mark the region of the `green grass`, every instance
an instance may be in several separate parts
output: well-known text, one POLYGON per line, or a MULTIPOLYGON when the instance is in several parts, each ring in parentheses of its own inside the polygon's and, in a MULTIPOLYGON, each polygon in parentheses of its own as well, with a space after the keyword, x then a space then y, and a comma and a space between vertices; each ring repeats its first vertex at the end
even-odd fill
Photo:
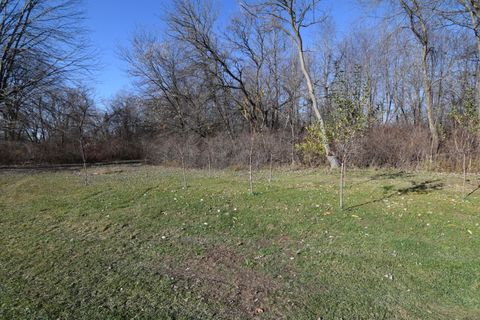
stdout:
MULTIPOLYGON (((246 172, 221 171, 211 175, 200 171, 188 171, 188 189, 182 191, 180 171, 153 167, 125 168, 119 170, 97 170, 89 186, 84 186, 82 177, 71 172, 22 174, 2 173, 0 177, 0 318, 7 319, 149 319, 473 319, 480 319, 480 191, 463 201, 462 177, 458 176, 378 171, 350 171, 347 177, 346 210, 338 210, 338 173, 320 170, 275 172, 273 182, 268 185, 265 172, 256 173, 255 194, 249 196, 246 172)), ((478 182, 475 177, 467 187, 473 190, 478 182)))

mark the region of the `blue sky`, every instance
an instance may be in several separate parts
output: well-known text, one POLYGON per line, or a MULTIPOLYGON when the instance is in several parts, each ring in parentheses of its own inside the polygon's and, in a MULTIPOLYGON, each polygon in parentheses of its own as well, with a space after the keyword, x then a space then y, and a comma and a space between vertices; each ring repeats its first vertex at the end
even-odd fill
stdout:
MULTIPOLYGON (((164 31, 166 27, 162 20, 166 12, 171 9, 171 0, 85 0, 86 8, 86 27, 91 31, 90 35, 91 41, 98 55, 97 59, 100 65, 94 74, 94 81, 91 85, 95 90, 97 99, 101 101, 112 97, 121 90, 128 90, 132 81, 126 71, 127 67, 118 55, 118 48, 127 46, 136 29, 147 28, 151 30, 164 31)), ((324 0, 321 8, 331 13, 340 36, 350 28, 352 23, 359 16, 355 0, 324 0)), ((237 0, 216 0, 218 4, 220 13, 225 17, 234 14, 238 7, 237 0)))

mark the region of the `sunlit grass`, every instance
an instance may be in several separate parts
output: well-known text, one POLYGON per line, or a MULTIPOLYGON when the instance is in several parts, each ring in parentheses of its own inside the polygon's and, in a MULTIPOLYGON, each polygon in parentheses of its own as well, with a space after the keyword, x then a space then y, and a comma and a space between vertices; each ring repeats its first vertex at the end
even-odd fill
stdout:
MULTIPOLYGON (((112 318, 239 319, 257 317, 267 319, 480 319, 480 191, 464 201, 461 176, 379 171, 348 171, 345 210, 338 210, 338 173, 321 170, 295 171, 277 170, 270 185, 267 172, 256 172, 253 196, 248 193, 248 174, 242 171, 188 172, 188 188, 183 191, 181 171, 152 167, 126 168, 91 171, 90 185, 84 186, 82 177, 71 172, 24 174, 3 173, 0 180, 0 317, 5 319, 60 318, 112 318)), ((467 186, 474 189, 478 182, 474 176, 467 186)))

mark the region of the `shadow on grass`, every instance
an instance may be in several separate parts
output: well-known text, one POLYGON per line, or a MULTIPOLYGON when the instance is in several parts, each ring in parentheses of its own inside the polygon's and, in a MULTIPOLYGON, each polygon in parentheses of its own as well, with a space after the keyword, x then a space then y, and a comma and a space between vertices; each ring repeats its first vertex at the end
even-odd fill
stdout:
POLYGON ((369 182, 379 180, 384 180, 406 178, 410 178, 414 177, 414 174, 403 171, 398 171, 400 172, 379 173, 372 176, 368 179, 364 181, 359 182, 352 185, 360 185, 369 182))
POLYGON ((465 196, 465 200, 466 199, 479 190, 480 190, 480 185, 478 186, 472 191, 465 196))
POLYGON ((394 190, 394 185, 382 186, 385 195, 383 197, 376 199, 363 203, 349 207, 345 210, 350 210, 361 207, 371 204, 377 203, 382 201, 388 199, 398 196, 410 194, 426 194, 443 189, 444 185, 439 179, 436 180, 428 180, 420 182, 411 181, 412 186, 406 188, 402 188, 394 190), (391 192, 393 190, 395 191, 391 192))
POLYGON ((394 179, 403 178, 410 178, 414 176, 414 174, 403 171, 399 171, 401 172, 385 173, 377 174, 371 177, 371 180, 394 179))

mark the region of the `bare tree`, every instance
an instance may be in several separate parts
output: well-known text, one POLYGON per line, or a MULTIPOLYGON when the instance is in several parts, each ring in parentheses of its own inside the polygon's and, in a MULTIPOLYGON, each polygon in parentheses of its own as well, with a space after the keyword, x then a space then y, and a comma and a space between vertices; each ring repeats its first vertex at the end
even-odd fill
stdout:
POLYGON ((89 184, 87 167, 88 157, 87 147, 88 148, 90 137, 94 135, 95 128, 95 124, 94 120, 96 111, 92 100, 87 90, 83 88, 68 91, 68 93, 65 102, 68 112, 68 116, 71 120, 71 126, 73 130, 72 134, 78 142, 78 146, 83 166, 85 186, 89 184))
MULTIPOLYGON (((257 124, 258 111, 262 109, 260 105, 262 102, 255 87, 252 88, 249 83, 248 70, 239 57, 229 53, 226 49, 227 45, 222 46, 219 37, 214 32, 213 27, 215 23, 215 17, 212 13, 212 9, 209 2, 200 2, 193 0, 175 0, 175 10, 169 15, 169 25, 175 38, 189 45, 192 49, 191 54, 199 56, 199 60, 210 63, 214 67, 207 69, 211 72, 208 76, 217 78, 219 83, 226 89, 230 89, 236 91, 229 96, 238 107, 244 118, 251 124, 257 124)), ((248 32, 248 38, 240 39, 241 48, 247 51, 254 62, 259 69, 263 61, 262 53, 254 52, 249 40, 250 35, 248 32)), ((239 30, 241 36, 246 35, 241 32, 243 27, 240 25, 239 30)))
POLYGON ((405 0, 400 0, 401 6, 408 18, 410 30, 411 30, 420 44, 422 49, 422 57, 423 87, 425 94, 428 123, 432 140, 431 149, 432 156, 438 152, 439 146, 439 136, 435 114, 433 83, 432 75, 434 71, 432 65, 434 51, 432 29, 434 26, 432 20, 436 19, 435 12, 431 7, 435 5, 436 1, 429 1, 413 0, 409 1, 405 0))
POLYGON ((255 129, 252 128, 251 132, 250 133, 250 137, 249 156, 249 193, 253 195, 254 191, 253 186, 253 160, 255 144, 255 138, 256 134, 255 129))
POLYGON ((198 74, 202 72, 195 63, 190 60, 188 48, 182 42, 171 42, 161 41, 155 36, 145 33, 139 33, 133 38, 131 48, 122 52, 122 56, 129 64, 129 73, 135 77, 143 95, 147 96, 151 103, 150 104, 158 115, 161 123, 156 124, 160 127, 167 127, 171 132, 194 133, 199 136, 204 137, 208 136, 213 127, 217 125, 216 120, 209 116, 210 94, 207 88, 208 83, 198 74))
POLYGON ((77 71, 85 69, 91 61, 86 50, 87 46, 84 36, 84 31, 81 26, 82 15, 79 4, 80 0, 1 0, 0 5, 0 42, 1 46, 0 59, 0 112, 3 122, 2 127, 6 140, 19 140, 20 136, 24 109, 35 95, 48 87, 58 83, 67 78, 72 79, 77 71))
POLYGON ((323 20, 314 18, 308 19, 312 14, 315 7, 321 0, 306 1, 298 0, 272 0, 270 1, 264 1, 255 6, 258 13, 275 18, 279 22, 278 26, 292 39, 296 46, 302 72, 306 82, 309 99, 312 105, 312 109, 317 120, 323 137, 323 146, 328 160, 332 168, 339 168, 339 162, 333 151, 328 138, 328 134, 324 119, 319 108, 313 80, 310 72, 306 55, 302 31, 305 28, 319 23, 323 20))
POLYGON ((441 12, 447 19, 458 25, 472 30, 475 36, 476 41, 477 55, 476 84, 476 96, 475 98, 476 102, 478 115, 480 119, 480 60, 480 36, 480 3, 476 0, 454 0, 459 6, 451 5, 441 12))

